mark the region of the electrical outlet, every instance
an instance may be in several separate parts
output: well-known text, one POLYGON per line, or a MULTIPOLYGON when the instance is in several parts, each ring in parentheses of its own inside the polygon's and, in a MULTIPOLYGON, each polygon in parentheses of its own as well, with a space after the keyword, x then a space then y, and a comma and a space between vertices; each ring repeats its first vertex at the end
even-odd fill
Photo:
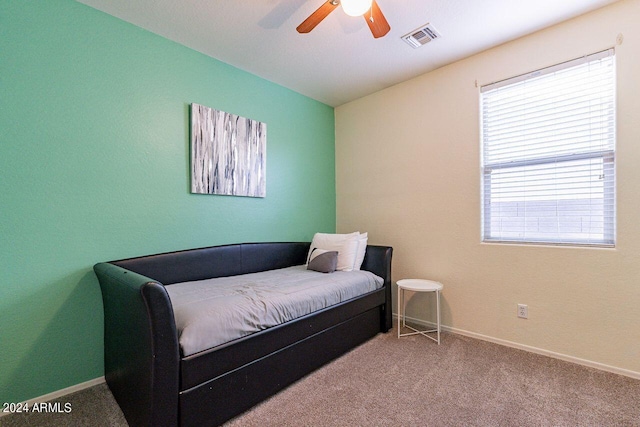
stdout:
POLYGON ((524 304, 518 304, 517 307, 517 316, 520 318, 528 319, 528 306, 524 304))

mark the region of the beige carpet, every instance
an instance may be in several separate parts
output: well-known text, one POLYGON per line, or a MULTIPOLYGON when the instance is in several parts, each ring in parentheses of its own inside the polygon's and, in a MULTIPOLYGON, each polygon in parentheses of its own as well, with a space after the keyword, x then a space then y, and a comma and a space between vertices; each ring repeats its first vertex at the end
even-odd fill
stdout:
POLYGON ((640 381, 534 354, 453 334, 444 334, 441 346, 420 336, 397 339, 394 333, 382 334, 229 423, 229 426, 289 426, 312 425, 339 426, 353 425, 364 426, 640 426, 640 381))
MULTIPOLYGON (((453 334, 444 334, 441 346, 420 336, 399 339, 392 332, 378 336, 228 423, 229 427, 250 426, 640 426, 640 381, 617 375, 453 334)), ((73 403, 73 411, 54 418, 36 414, 0 418, 1 426, 115 426, 126 425, 106 386, 101 385, 58 400, 73 403)))

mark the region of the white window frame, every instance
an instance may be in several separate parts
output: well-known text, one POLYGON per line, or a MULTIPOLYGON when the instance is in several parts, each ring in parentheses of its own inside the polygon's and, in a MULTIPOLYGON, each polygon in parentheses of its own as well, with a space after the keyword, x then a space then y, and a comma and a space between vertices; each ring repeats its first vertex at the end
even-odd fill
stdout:
MULTIPOLYGON (((482 242, 491 243, 544 244, 561 245, 614 247, 616 238, 615 155, 615 79, 615 53, 613 49, 604 51, 481 87, 480 94, 481 188, 482 242), (613 110, 612 139, 604 149, 577 150, 573 152, 546 155, 536 154, 529 156, 517 154, 503 159, 493 154, 498 150, 491 147, 489 131, 485 129, 485 115, 491 113, 486 106, 484 97, 486 93, 568 69, 600 60, 611 57, 613 78, 613 110), (562 231, 562 226, 558 225, 556 234, 538 231, 529 231, 528 221, 535 218, 522 218, 522 212, 517 213, 518 217, 517 225, 508 232, 503 232, 502 222, 515 218, 508 213, 499 220, 492 221, 492 188, 498 184, 492 184, 492 173, 498 182, 500 170, 506 174, 521 170, 523 176, 527 174, 531 175, 535 168, 543 169, 550 165, 570 165, 566 162, 582 163, 589 162, 601 163, 603 173, 599 178, 603 180, 602 185, 603 222, 597 225, 602 228, 602 233, 594 233, 585 238, 588 233, 577 233, 573 236, 562 231), (520 226, 521 232, 515 231, 520 226), (486 161, 487 156, 493 160, 486 161)), ((517 193, 522 189, 522 200, 514 202, 519 206, 534 206, 531 196, 534 191, 527 188, 528 178, 523 178, 517 193)), ((562 222, 561 215, 557 206, 562 204, 560 195, 548 202, 555 202, 555 219, 558 224, 562 222)), ((502 189, 498 186, 494 192, 505 196, 504 183, 502 189)), ((495 203, 493 210, 499 210, 495 203)), ((523 145, 522 140, 516 144, 523 145)), ((577 195, 572 201, 578 200, 577 195)))

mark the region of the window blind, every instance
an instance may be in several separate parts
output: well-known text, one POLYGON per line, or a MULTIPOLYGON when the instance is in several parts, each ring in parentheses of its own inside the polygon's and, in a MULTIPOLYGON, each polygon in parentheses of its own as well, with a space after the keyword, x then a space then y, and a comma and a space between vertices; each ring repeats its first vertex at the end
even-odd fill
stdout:
POLYGON ((486 86, 481 87, 482 191, 482 225, 483 241, 544 243, 611 246, 615 244, 615 57, 612 49, 486 86))

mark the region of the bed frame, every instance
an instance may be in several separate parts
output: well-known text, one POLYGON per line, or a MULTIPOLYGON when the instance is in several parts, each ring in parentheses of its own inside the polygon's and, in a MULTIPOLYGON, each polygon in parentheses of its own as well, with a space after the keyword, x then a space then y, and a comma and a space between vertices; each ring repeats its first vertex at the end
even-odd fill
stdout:
POLYGON ((391 247, 368 245, 362 268, 384 278, 383 288, 286 323, 186 357, 180 353, 172 306, 165 287, 175 283, 251 273, 304 264, 311 243, 247 243, 194 249, 96 264, 94 270, 100 282, 104 308, 105 374, 107 383, 130 425, 135 426, 200 426, 219 425, 243 412, 316 369, 372 337, 391 328, 391 247))

